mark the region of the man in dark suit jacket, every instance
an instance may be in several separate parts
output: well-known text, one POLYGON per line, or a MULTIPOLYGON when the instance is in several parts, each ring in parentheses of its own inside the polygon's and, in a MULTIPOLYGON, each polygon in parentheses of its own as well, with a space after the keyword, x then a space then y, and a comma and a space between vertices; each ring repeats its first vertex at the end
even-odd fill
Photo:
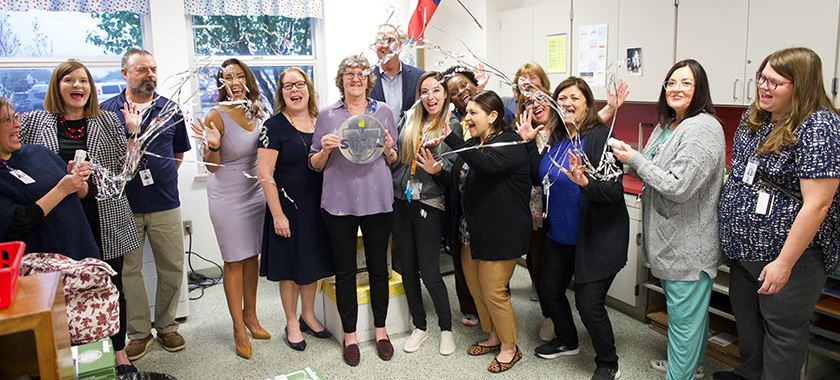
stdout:
POLYGON ((386 102, 392 110, 397 122, 402 117, 403 113, 415 103, 417 82, 424 71, 416 67, 401 62, 399 58, 399 52, 402 44, 395 26, 388 24, 383 24, 378 29, 376 37, 375 50, 380 63, 374 67, 375 84, 370 96, 377 101, 386 102))

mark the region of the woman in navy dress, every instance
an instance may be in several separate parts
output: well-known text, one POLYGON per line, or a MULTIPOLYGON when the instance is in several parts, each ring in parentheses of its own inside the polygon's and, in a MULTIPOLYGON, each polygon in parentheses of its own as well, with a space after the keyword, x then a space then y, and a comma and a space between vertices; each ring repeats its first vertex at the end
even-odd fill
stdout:
POLYGON ((286 316, 286 342, 293 349, 301 351, 307 346, 301 332, 309 332, 320 339, 332 336, 314 316, 314 303, 317 280, 333 275, 330 255, 331 249, 325 226, 320 211, 323 175, 310 169, 307 162, 318 109, 313 84, 304 71, 297 67, 291 67, 280 73, 278 90, 275 99, 275 115, 264 123, 260 134, 261 145, 258 150, 258 169, 267 205, 264 224, 260 274, 272 281, 279 281, 280 296, 286 316), (298 296, 301 302, 301 317, 297 316, 298 296))

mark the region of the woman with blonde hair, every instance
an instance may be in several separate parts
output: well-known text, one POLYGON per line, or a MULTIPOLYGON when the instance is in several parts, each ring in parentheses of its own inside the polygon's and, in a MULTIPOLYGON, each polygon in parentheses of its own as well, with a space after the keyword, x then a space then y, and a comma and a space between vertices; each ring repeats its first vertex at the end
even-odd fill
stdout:
POLYGON ((735 135, 730 174, 724 185, 719 202, 719 233, 723 253, 730 259, 730 296, 737 324, 741 364, 732 372, 718 372, 714 379, 798 379, 806 355, 809 337, 809 322, 828 275, 836 270, 840 256, 840 194, 837 190, 840 182, 840 118, 824 88, 821 59, 808 48, 790 48, 771 53, 761 64, 756 74, 756 99, 745 113, 735 135))
MULTIPOLYGON (((417 94, 420 104, 409 110, 398 126, 400 158, 391 166, 394 188, 394 222, 393 226, 394 244, 400 255, 401 273, 411 316, 415 329, 402 348, 407 352, 415 352, 428 337, 425 312, 420 287, 421 277, 432 299, 437 315, 441 335, 439 351, 441 355, 449 355, 455 351, 455 343, 452 334, 452 319, 447 290, 440 273, 440 239, 445 208, 445 187, 435 182, 434 175, 444 169, 438 166, 429 169, 417 164, 418 155, 439 157, 442 152, 451 151, 446 144, 441 142, 434 144, 434 140, 444 137, 443 133, 450 122, 449 99, 442 84, 443 76, 439 73, 430 71, 423 74, 418 81, 417 94)), ((443 165, 450 165, 449 161, 443 160, 443 165)))
POLYGON ((277 91, 275 95, 275 114, 264 123, 261 133, 261 143, 257 152, 259 172, 267 206, 264 220, 260 275, 271 281, 279 281, 279 292, 286 318, 286 342, 292 349, 303 350, 307 345, 301 333, 306 332, 318 338, 327 338, 332 336, 315 317, 314 309, 317 280, 333 275, 330 259, 330 245, 320 209, 323 175, 309 168, 307 161, 318 111, 316 95, 313 84, 308 75, 298 67, 289 67, 279 74, 277 91), (301 305, 301 316, 297 315, 298 297, 301 305))

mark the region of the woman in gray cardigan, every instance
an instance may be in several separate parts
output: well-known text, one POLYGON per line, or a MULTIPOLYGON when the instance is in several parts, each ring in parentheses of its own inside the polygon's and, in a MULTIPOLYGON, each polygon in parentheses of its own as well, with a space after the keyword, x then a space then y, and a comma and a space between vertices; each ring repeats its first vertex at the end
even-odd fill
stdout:
POLYGON ((717 225, 717 205, 724 174, 725 156, 725 141, 721 123, 715 118, 705 71, 697 61, 689 59, 676 63, 669 71, 663 84, 658 103, 659 123, 642 152, 637 152, 624 143, 617 144, 613 149, 615 155, 623 164, 628 164, 646 186, 642 194, 643 226, 643 244, 653 275, 661 279, 667 302, 668 320, 668 361, 656 360, 650 362, 653 368, 665 372, 668 380, 692 379, 696 371, 701 372, 708 330, 708 307, 712 285, 720 259, 717 225))

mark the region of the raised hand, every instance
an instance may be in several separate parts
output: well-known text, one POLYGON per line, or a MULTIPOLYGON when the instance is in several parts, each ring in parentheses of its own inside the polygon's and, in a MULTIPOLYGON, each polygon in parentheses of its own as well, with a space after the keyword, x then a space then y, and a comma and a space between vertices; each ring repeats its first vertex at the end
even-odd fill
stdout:
POLYGON ((475 78, 477 82, 477 87, 479 91, 483 91, 485 87, 489 82, 490 77, 487 73, 483 64, 478 64, 474 73, 475 78))
POLYGON ((120 110, 124 116, 125 122, 126 127, 129 134, 134 134, 139 133, 142 120, 142 116, 139 110, 134 103, 127 101, 124 105, 120 110))
POLYGON ((560 170, 573 182, 581 187, 587 187, 589 183, 588 177, 586 177, 585 172, 585 168, 579 156, 569 150, 568 152, 569 166, 568 170, 561 167, 560 170))
POLYGON ((386 128, 385 130, 383 155, 386 159, 391 156, 391 154, 393 150, 393 143, 394 141, 390 134, 389 130, 386 128))
POLYGON ((530 109, 523 112, 521 116, 519 121, 516 122, 516 131, 519 136, 525 141, 531 141, 536 138, 539 132, 544 129, 544 125, 541 125, 535 128, 532 125, 533 115, 533 111, 530 109))
POLYGON ((607 91, 607 104, 615 109, 620 108, 629 94, 629 87, 625 81, 622 80, 617 83, 616 92, 607 91))
POLYGON ((206 137, 207 149, 218 149, 220 146, 221 133, 216 127, 214 122, 210 121, 209 125, 204 124, 200 119, 196 119, 200 125, 196 126, 195 122, 191 124, 191 129, 200 136, 204 135, 206 137))
POLYGON ((418 167, 419 167, 429 174, 434 175, 438 174, 442 169, 442 165, 437 161, 435 159, 429 149, 421 149, 418 153, 415 159, 418 167))

